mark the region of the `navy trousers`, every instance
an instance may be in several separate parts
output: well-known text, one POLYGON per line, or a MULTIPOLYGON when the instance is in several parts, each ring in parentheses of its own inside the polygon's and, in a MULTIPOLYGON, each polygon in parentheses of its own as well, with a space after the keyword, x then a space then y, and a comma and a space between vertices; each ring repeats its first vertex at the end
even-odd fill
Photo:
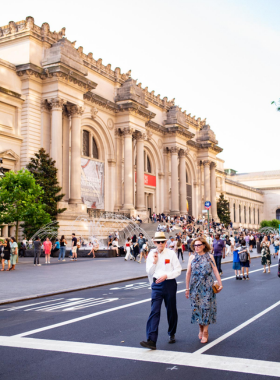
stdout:
POLYGON ((214 254, 214 257, 219 274, 220 273, 222 272, 221 265, 222 256, 215 256, 214 254))
POLYGON ((167 311, 168 329, 168 335, 170 336, 175 335, 177 327, 178 318, 176 302, 177 283, 175 279, 170 280, 166 280, 161 283, 157 284, 154 281, 152 285, 151 306, 151 312, 147 324, 146 330, 147 340, 151 340, 156 342, 158 337, 158 328, 160 320, 160 315, 162 302, 164 299, 165 306, 167 311))

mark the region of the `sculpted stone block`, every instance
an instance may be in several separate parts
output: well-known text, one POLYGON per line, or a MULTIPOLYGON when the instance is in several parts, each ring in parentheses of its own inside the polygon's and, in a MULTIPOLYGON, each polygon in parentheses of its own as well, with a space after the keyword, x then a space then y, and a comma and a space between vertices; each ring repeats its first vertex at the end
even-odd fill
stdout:
POLYGON ((136 85, 136 80, 129 78, 124 83, 121 87, 117 89, 117 95, 115 98, 115 102, 127 100, 132 100, 140 104, 146 108, 147 106, 148 108, 148 104, 145 100, 145 94, 144 90, 136 85))

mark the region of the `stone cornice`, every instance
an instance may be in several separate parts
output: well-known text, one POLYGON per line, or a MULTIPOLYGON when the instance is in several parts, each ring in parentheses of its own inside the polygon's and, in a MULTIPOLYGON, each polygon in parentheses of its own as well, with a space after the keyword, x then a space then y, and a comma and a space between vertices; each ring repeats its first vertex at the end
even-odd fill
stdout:
POLYGON ((137 104, 133 102, 128 102, 126 103, 118 104, 118 111, 116 112, 124 112, 126 111, 133 112, 149 120, 155 117, 156 115, 156 114, 137 104))
POLYGON ((26 76, 31 77, 33 76, 41 80, 44 80, 52 78, 62 79, 74 84, 78 86, 83 88, 84 90, 89 91, 96 88, 97 84, 94 82, 89 80, 85 77, 69 69, 61 63, 57 65, 48 67, 44 69, 31 63, 25 64, 16 66, 17 75, 21 77, 26 76))
POLYGON ((264 203, 263 201, 255 200, 254 200, 251 198, 239 195, 233 193, 225 192, 225 194, 233 197, 237 200, 238 200, 238 198, 249 200, 252 204, 253 202, 261 204, 263 205, 264 203))
POLYGON ((191 132, 189 132, 186 128, 176 125, 175 126, 169 127, 165 127, 165 134, 169 134, 180 135, 185 137, 189 139, 193 138, 195 135, 191 132))
POLYGON ((248 186, 243 184, 239 182, 236 182, 232 180, 230 180, 227 178, 225 178, 225 182, 232 185, 252 191, 260 194, 264 194, 263 191, 259 190, 259 189, 248 186))
POLYGON ((151 120, 147 121, 145 125, 147 126, 146 127, 153 130, 164 134, 166 130, 165 127, 164 127, 157 123, 151 120))
POLYGON ((213 143, 200 143, 192 140, 188 140, 190 141, 187 141, 187 145, 189 145, 199 150, 201 150, 205 149, 214 151, 215 153, 219 153, 223 151, 223 149, 213 143))
POLYGON ((90 101, 90 102, 98 105, 105 108, 115 112, 118 112, 118 105, 115 103, 89 91, 90 92, 85 93, 84 95, 84 99, 90 101))
POLYGON ((26 100, 22 98, 22 95, 16 92, 12 91, 0 86, 0 93, 4 93, 6 95, 13 97, 22 101, 26 100))

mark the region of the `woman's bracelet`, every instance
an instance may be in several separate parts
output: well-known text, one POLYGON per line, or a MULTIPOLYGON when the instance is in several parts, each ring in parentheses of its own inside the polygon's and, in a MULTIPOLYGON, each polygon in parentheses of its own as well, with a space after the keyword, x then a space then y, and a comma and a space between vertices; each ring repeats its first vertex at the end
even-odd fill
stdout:
POLYGON ((186 291, 190 291, 190 287, 189 289, 186 289, 186 291))

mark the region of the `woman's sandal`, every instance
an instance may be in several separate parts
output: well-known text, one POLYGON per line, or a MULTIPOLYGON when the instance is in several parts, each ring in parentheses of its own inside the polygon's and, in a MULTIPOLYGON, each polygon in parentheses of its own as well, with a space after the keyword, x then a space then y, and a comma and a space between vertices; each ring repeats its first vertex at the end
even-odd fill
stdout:
POLYGON ((208 342, 209 334, 208 332, 203 332, 202 336, 201 343, 204 344, 208 342))

